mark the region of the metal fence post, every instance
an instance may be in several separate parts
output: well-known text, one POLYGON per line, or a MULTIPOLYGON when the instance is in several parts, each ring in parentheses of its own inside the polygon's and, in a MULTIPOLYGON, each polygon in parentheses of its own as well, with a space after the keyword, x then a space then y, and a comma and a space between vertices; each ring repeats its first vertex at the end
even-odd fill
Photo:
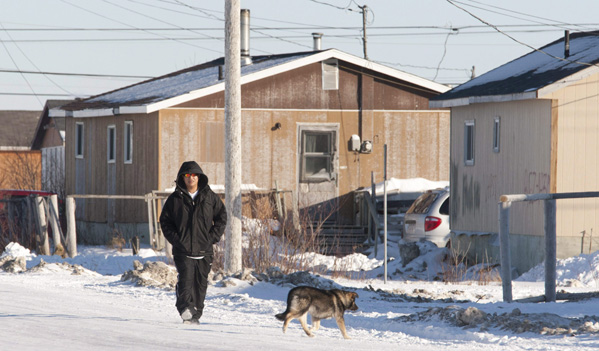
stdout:
POLYGON ((500 248, 501 273, 503 292, 503 302, 512 302, 512 288, 511 265, 510 245, 509 238, 509 210, 512 203, 508 201, 503 201, 498 203, 499 211, 499 226, 500 248))
POLYGON ((545 296, 546 302, 556 302, 556 199, 544 200, 545 224, 544 222, 545 238, 545 296))

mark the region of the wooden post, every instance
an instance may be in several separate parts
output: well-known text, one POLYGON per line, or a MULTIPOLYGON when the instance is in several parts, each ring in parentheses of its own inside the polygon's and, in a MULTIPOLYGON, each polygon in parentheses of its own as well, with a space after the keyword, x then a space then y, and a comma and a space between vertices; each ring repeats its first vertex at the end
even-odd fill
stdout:
POLYGON ((139 253, 139 249, 140 241, 138 236, 134 236, 134 237, 130 239, 131 246, 133 255, 137 255, 139 253))
POLYGON ((49 222, 51 226, 52 230, 54 245, 54 254, 64 256, 65 254, 64 245, 63 247, 61 238, 62 234, 62 231, 59 224, 58 199, 58 195, 51 195, 49 198, 49 222))
POLYGON ((67 196, 66 201, 66 206, 67 228, 67 239, 66 237, 67 244, 67 248, 69 257, 74 258, 77 254, 76 224, 75 213, 76 204, 75 203, 75 199, 71 196, 67 196))
POLYGON ((556 202, 555 198, 550 200, 545 200, 544 203, 545 221, 544 225, 545 235, 545 294, 546 302, 556 302, 556 202))
POLYGON ((154 215, 152 205, 153 200, 151 194, 146 194, 145 196, 145 200, 147 205, 148 223, 148 227, 151 247, 155 250, 158 250, 158 245, 155 228, 154 227, 155 223, 154 219, 154 215))
POLYGON ((44 198, 37 195, 36 194, 35 199, 37 216, 36 216, 38 228, 39 241, 39 255, 50 255, 49 241, 48 237, 45 204, 44 198))
POLYGON ((240 83, 241 71, 240 20, 240 0, 225 0, 225 126, 225 203, 227 211, 227 225, 225 231, 226 240, 225 261, 225 271, 231 273, 242 272, 242 228, 241 219, 242 215, 241 180, 241 87, 240 83))
MULTIPOLYGON (((151 193, 152 197, 151 201, 153 218, 153 226, 158 247, 158 250, 162 250, 165 246, 166 239, 164 237, 161 230, 159 222, 159 218, 158 209, 156 205, 158 199, 154 197, 154 193, 151 193)), ((163 206, 160 207, 163 208, 163 206)))
POLYGON ((503 202, 499 202, 499 226, 500 248, 501 273, 503 292, 503 302, 512 302, 512 288, 511 265, 511 261, 509 237, 509 211, 511 203, 507 201, 503 202))
POLYGON ((8 219, 7 217, 8 229, 9 233, 8 237, 12 237, 17 235, 16 229, 15 220, 17 217, 15 214, 14 207, 17 203, 13 200, 14 201, 9 201, 5 203, 8 208, 8 219))
POLYGON ((280 192, 278 187, 278 183, 275 179, 275 203, 277 211, 277 213, 279 217, 279 221, 282 222, 283 222, 284 218, 283 217, 283 211, 281 203, 280 192))
POLYGON ((35 211, 33 209, 33 199, 31 196, 27 196, 26 198, 27 214, 27 232, 24 238, 22 239, 28 238, 35 237, 35 230, 34 223, 36 223, 36 220, 34 218, 35 211))

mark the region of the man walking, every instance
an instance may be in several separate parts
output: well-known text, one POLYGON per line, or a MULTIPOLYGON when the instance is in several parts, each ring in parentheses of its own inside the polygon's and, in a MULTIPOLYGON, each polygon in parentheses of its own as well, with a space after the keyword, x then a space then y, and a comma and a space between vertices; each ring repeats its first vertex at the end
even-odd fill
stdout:
POLYGON ((224 233, 227 217, 225 206, 218 196, 211 190, 208 184, 208 178, 195 161, 183 162, 177 175, 175 191, 167 198, 160 217, 160 223, 164 236, 173 247, 172 251, 176 268, 178 272, 178 280, 176 288, 176 307, 185 324, 198 324, 203 311, 209 275, 213 258, 213 245, 217 243, 224 233))

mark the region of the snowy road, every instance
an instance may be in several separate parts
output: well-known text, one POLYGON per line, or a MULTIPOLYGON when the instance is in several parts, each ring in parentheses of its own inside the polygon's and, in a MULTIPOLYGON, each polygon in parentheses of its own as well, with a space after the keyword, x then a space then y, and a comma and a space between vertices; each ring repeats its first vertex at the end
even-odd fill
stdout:
MULTIPOLYGON (((274 318, 274 314, 282 312, 291 285, 287 283, 248 282, 229 277, 209 287, 205 310, 199 326, 183 325, 174 306, 174 291, 153 287, 140 287, 129 281, 121 281, 122 273, 133 268, 133 260, 151 261, 162 260, 150 250, 143 250, 144 256, 133 256, 100 247, 84 248, 76 258, 63 260, 56 256, 43 256, 47 264, 37 267, 42 258, 27 255, 27 272, 11 273, 0 270, 0 350, 189 350, 193 349, 212 350, 416 350, 490 351, 495 350, 599 350, 599 298, 573 302, 510 304, 502 302, 502 287, 497 281, 483 286, 473 282, 449 284, 435 281, 394 279, 384 284, 381 279, 369 278, 358 280, 324 277, 316 278, 358 292, 358 311, 346 314, 347 332, 353 339, 345 341, 333 320, 324 320, 314 339, 307 337, 296 320, 291 323, 286 334, 282 333, 282 323, 274 318), (592 330, 575 334, 543 335, 537 331, 520 332, 492 323, 483 329, 476 323, 470 328, 462 328, 436 314, 425 315, 432 308, 450 313, 470 307, 478 309, 490 316, 507 316, 508 322, 517 322, 519 317, 511 317, 516 309, 522 313, 519 323, 528 318, 542 318, 541 326, 556 327, 551 324, 557 318, 568 321, 590 317, 592 330)), ((572 292, 596 291, 595 275, 599 268, 599 254, 565 261, 557 265, 560 288, 572 292)), ((532 281, 514 281, 514 299, 542 294, 544 282, 532 281)), ((359 255, 364 261, 355 263, 362 267, 372 261, 359 255)), ((369 276, 377 276, 380 267, 369 270, 369 276)), ((325 264, 328 257, 315 257, 320 263, 325 264)), ((533 277, 540 272, 532 272, 529 276, 533 277)))
POLYGON ((554 337, 535 335, 518 336, 507 333, 482 333, 439 324, 413 323, 405 324, 394 322, 393 318, 409 311, 421 311, 428 307, 411 304, 390 304, 388 313, 381 310, 381 303, 363 293, 359 313, 346 315, 348 331, 353 340, 343 340, 333 321, 326 320, 314 339, 305 336, 296 320, 291 324, 287 334, 282 334, 280 322, 274 319, 273 314, 282 311, 287 289, 265 283, 245 286, 240 280, 237 287, 210 287, 205 313, 200 326, 182 325, 173 305, 175 293, 154 288, 136 287, 129 283, 120 281, 119 276, 104 276, 93 273, 73 275, 65 271, 51 273, 30 273, 14 274, 0 273, 0 335, 1 350, 111 350, 184 350, 188 349, 221 350, 296 350, 304 348, 311 350, 511 350, 581 350, 599 347, 596 336, 554 337))

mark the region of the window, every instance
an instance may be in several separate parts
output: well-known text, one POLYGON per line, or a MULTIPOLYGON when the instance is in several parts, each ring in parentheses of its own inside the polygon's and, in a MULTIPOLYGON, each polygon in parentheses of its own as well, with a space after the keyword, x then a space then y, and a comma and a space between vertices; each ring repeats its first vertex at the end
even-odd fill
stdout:
POLYGON ((302 131, 301 138, 302 157, 301 172, 301 182, 318 182, 329 181, 333 179, 333 161, 335 132, 333 131, 302 131))
POLYGON ((133 163, 132 162, 133 132, 133 121, 125 121, 124 128, 124 163, 129 164, 133 163))
POLYGON ((493 131, 493 151, 497 154, 500 150, 500 117, 496 117, 494 118, 493 131))
POLYGON ((76 122, 75 137, 75 157, 78 158, 83 158, 84 146, 84 123, 82 122, 76 122))
POLYGON ((110 125, 107 129, 107 162, 110 163, 114 163, 116 160, 116 129, 115 125, 110 125))
POLYGON ((338 82, 339 78, 338 67, 338 63, 337 59, 331 59, 322 61, 322 82, 323 90, 338 90, 338 82))
POLYGON ((469 121, 465 121, 464 136, 464 159, 465 165, 474 165, 474 130, 475 124, 473 119, 469 121))

